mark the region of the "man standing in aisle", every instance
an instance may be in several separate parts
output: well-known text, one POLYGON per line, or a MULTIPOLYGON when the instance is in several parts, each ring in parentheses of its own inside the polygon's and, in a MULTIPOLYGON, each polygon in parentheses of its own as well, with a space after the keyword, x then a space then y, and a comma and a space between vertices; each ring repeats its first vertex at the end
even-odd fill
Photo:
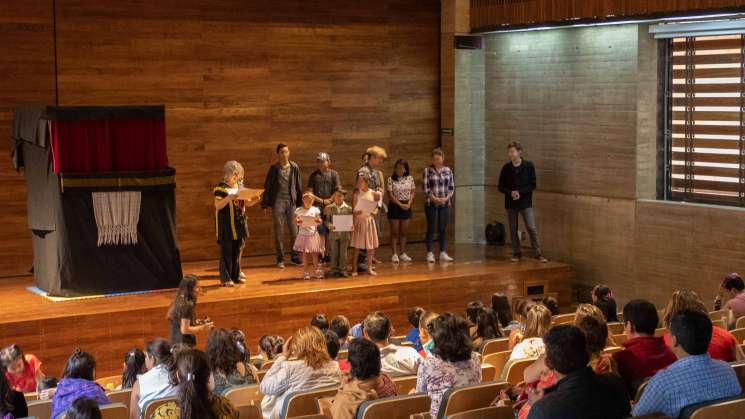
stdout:
POLYGON ((522 145, 514 140, 507 145, 510 161, 503 166, 499 179, 499 191, 505 195, 505 206, 508 217, 512 249, 512 262, 518 262, 521 258, 521 248, 518 227, 518 216, 521 215, 530 237, 532 247, 535 254, 535 258, 544 263, 548 262, 541 252, 532 204, 532 194, 536 187, 536 175, 533 163, 522 159, 522 145))
MULTIPOLYGON (((266 177, 264 187, 265 191, 262 197, 261 205, 265 212, 269 207, 272 211, 273 225, 274 229, 277 266, 284 269, 284 243, 283 239, 285 224, 290 232, 290 244, 291 249, 297 235, 298 228, 295 222, 295 209, 301 205, 302 188, 300 168, 296 163, 289 160, 290 150, 286 144, 279 144, 276 149, 278 161, 270 167, 266 177)), ((297 252, 291 250, 291 260, 293 264, 299 265, 300 261, 297 252)))

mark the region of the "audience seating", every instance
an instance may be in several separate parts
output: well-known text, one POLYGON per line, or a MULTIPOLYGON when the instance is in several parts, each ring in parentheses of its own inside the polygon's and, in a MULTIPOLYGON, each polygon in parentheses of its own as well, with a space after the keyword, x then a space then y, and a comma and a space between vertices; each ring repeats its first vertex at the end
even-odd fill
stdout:
POLYGON ((745 328, 737 328, 731 331, 730 331, 735 338, 737 340, 738 344, 742 344, 745 340, 745 328))
POLYGON ((129 414, 129 410, 127 405, 123 403, 112 403, 100 407, 102 419, 128 419, 129 414))
POLYGON ((24 397, 27 402, 38 400, 39 400, 37 392, 30 392, 28 393, 24 393, 24 397))
POLYGON ((280 413, 280 419, 288 419, 306 415, 313 415, 321 413, 319 410, 317 399, 324 397, 328 397, 336 395, 338 391, 338 387, 329 387, 325 388, 317 389, 306 391, 289 393, 285 398, 280 413))
POLYGON ((240 419, 263 419, 261 407, 257 405, 236 405, 234 402, 234 405, 238 411, 240 419))
POLYGON ((738 378, 740 384, 744 391, 745 391, 745 362, 741 361, 736 362, 731 364, 738 378))
POLYGON ((116 376, 110 376, 96 379, 96 383, 100 385, 107 391, 113 391, 122 384, 122 375, 116 376))
POLYGON ((513 361, 508 364, 506 370, 505 376, 507 382, 513 385, 517 385, 524 381, 524 372, 526 368, 534 362, 538 358, 527 358, 513 361))
POLYGON ((224 393, 224 396, 229 399, 234 406, 260 405, 263 396, 260 392, 258 385, 254 384, 252 385, 240 386, 231 388, 224 393))
POLYGON ((655 331, 655 335, 656 337, 660 337, 664 336, 667 332, 667 329, 663 327, 664 328, 657 328, 655 331))
POLYGON ((732 398, 728 398, 691 405, 683 409, 678 417, 680 419, 741 419, 745 405, 745 400, 740 396, 732 398))
POLYGON ((611 347, 606 347, 602 352, 603 355, 611 355, 617 352, 619 352, 623 350, 625 348, 617 346, 613 346, 611 347))
POLYGON ((620 346, 622 346, 628 339, 628 337, 624 334, 620 334, 618 335, 613 335, 612 338, 615 343, 620 346))
POLYGON ((121 403, 127 406, 127 411, 129 410, 128 407, 131 401, 131 397, 132 389, 126 389, 124 390, 120 390, 106 393, 108 398, 112 403, 121 403))
POLYGON ((727 309, 720 309, 722 310, 718 310, 709 312, 709 316, 713 323, 715 321, 724 319, 726 321, 728 318, 729 314, 729 310, 727 309))
POLYGON ((268 371, 274 363, 274 360, 270 360, 263 363, 260 369, 262 371, 268 371))
POLYGON ((482 357, 488 355, 495 353, 509 350, 509 337, 504 338, 499 338, 487 340, 483 342, 480 351, 482 357))
POLYGON ((257 372, 257 376, 260 383, 261 382, 266 374, 267 372, 267 370, 260 370, 257 372))
POLYGON ((738 318, 736 321, 735 327, 736 329, 745 328, 745 316, 738 318))
POLYGON ((623 324, 625 323, 624 321, 623 312, 621 311, 619 312, 617 312, 617 318, 619 323, 623 324))
POLYGON ((716 320, 712 320, 712 326, 714 326, 722 328, 726 330, 728 329, 725 319, 720 319, 716 320))
POLYGON ((154 413, 161 405, 176 401, 176 397, 169 397, 161 399, 152 400, 145 404, 143 411, 142 418, 147 419, 151 419, 154 413))
POLYGON ((511 351, 502 351, 482 357, 482 364, 488 364, 492 365, 495 369, 495 377, 501 377, 504 367, 507 363, 511 354, 511 351))
POLYGON ((422 414, 429 411, 431 403, 430 397, 425 394, 416 394, 412 395, 403 395, 376 400, 363 402, 359 407, 356 418, 359 419, 408 419, 413 415, 422 414))
POLYGON ((331 410, 333 404, 334 396, 328 396, 326 397, 321 397, 317 399, 318 410, 322 416, 323 415, 328 416, 330 419, 332 415, 331 410))
POLYGON ((414 343, 407 341, 402 341, 399 346, 409 347, 413 347, 412 348, 416 345, 414 343))
POLYGON ((573 323, 575 320, 576 314, 574 313, 570 313, 566 314, 562 314, 558 315, 552 317, 552 324, 556 325, 560 324, 564 324, 573 323))
POLYGON ((396 345, 402 345, 402 343, 406 341, 406 336, 404 335, 400 335, 402 336, 393 336, 389 337, 389 343, 396 345))
POLYGON ((443 395, 437 417, 442 418, 447 417, 453 414, 475 409, 487 407, 496 399, 502 389, 506 389, 509 385, 505 382, 488 382, 479 384, 452 388, 446 391, 443 395))
POLYGON ((608 323, 609 334, 611 335, 615 335, 624 334, 624 323, 616 322, 612 322, 614 323, 608 323))
POLYGON ((348 350, 346 349, 344 349, 339 351, 336 359, 339 360, 347 360, 348 358, 348 350))
POLYGON ((483 408, 466 411, 447 416, 447 419, 515 419, 514 411, 512 407, 496 407, 492 406, 483 408))
POLYGON ((491 381, 495 380, 496 378, 496 368, 490 364, 483 364, 481 365, 482 375, 482 382, 491 381))
POLYGON ((31 402, 27 403, 28 407, 28 416, 43 419, 49 418, 51 416, 52 404, 52 400, 38 400, 31 402))
POLYGON ((398 395, 405 395, 409 393, 416 388, 416 383, 417 379, 416 375, 412 375, 408 376, 404 376, 392 378, 392 380, 396 387, 398 395))
POLYGON ((649 378, 647 378, 641 383, 637 389, 633 402, 633 404, 634 404, 638 403, 645 389, 649 382, 649 378))

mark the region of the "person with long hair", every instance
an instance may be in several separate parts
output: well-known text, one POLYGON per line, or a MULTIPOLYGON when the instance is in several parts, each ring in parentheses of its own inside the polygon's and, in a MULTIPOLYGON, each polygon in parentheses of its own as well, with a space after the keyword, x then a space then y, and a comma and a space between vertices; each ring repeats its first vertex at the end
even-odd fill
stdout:
POLYGON ((503 293, 494 293, 491 298, 491 307, 496 313, 502 330, 511 331, 519 327, 519 322, 513 319, 512 311, 508 297, 503 293))
MULTIPOLYGON (((260 338, 258 345, 258 349, 262 360, 262 364, 266 362, 275 360, 278 356, 284 352, 285 341, 283 337, 274 335, 265 335, 260 338)), ((261 365, 257 366, 261 368, 261 365)))
MULTIPOLYGON (((381 213, 386 211, 382 198, 385 188, 385 180, 383 174, 378 168, 388 157, 385 149, 379 146, 371 146, 363 153, 362 160, 363 164, 358 170, 354 182, 355 188, 353 193, 357 194, 359 186, 359 177, 363 176, 367 179, 368 187, 375 193, 378 204, 378 209, 372 215, 377 237, 382 237, 381 213)), ((354 261, 357 265, 357 272, 366 272, 369 268, 366 262, 367 258, 367 250, 361 248, 359 254, 354 261)), ((380 261, 373 257, 374 263, 380 263, 380 261)))
POLYGON ((146 358, 144 352, 137 348, 132 348, 125 354, 124 358, 122 378, 122 382, 118 389, 128 389, 132 388, 137 379, 138 375, 145 373, 147 371, 145 363, 146 358))
POLYGON ((409 262, 413 260, 406 254, 407 233, 408 225, 412 215, 412 207, 416 189, 414 178, 410 174, 409 164, 406 160, 400 159, 395 162, 392 176, 389 177, 387 183, 387 192, 389 199, 388 217, 391 231, 391 242, 393 250, 392 263, 409 262))
POLYGON ((229 332, 235 343, 235 344, 239 351, 241 356, 241 360, 245 363, 250 363, 251 354, 246 342, 246 338, 245 334, 242 330, 238 329, 231 329, 229 332))
POLYGON ((316 327, 308 325, 298 330, 286 343, 282 354, 277 357, 261 382, 259 388, 264 397, 261 403, 264 419, 278 419, 285 397, 292 392, 309 390, 340 385, 341 375, 338 364, 330 358, 327 349, 326 338, 321 330, 316 327))
POLYGON ((433 356, 426 358, 417 372, 416 393, 427 393, 431 399, 430 414, 433 418, 437 416, 444 393, 454 387, 476 384, 481 382, 481 358, 479 354, 471 350, 473 343, 469 334, 468 323, 462 318, 451 313, 444 313, 430 322, 427 327, 428 331, 434 342, 433 356))
POLYGON ((56 419, 62 416, 68 409, 75 400, 81 397, 87 397, 92 399, 100 405, 110 404, 110 402, 101 386, 95 382, 95 376, 96 362, 94 358, 91 354, 76 348, 67 361, 63 373, 63 377, 58 384, 54 395, 52 399, 52 406, 51 419, 56 419))
POLYGON ((380 208, 375 208, 370 214, 357 209, 357 204, 359 200, 375 201, 380 201, 380 192, 374 191, 370 186, 370 177, 364 172, 360 172, 357 178, 357 187, 353 197, 354 219, 354 223, 351 240, 351 245, 354 249, 354 260, 358 260, 361 251, 365 251, 367 262, 367 273, 374 276, 377 275, 373 267, 375 250, 379 247, 379 235, 376 226, 376 215, 380 208))
POLYGON ((210 333, 205 351, 209 359, 214 379, 214 392, 217 394, 223 394, 232 387, 250 384, 254 384, 258 382, 255 370, 244 361, 244 357, 230 332, 222 328, 215 328, 210 333))
POLYGON ((500 328, 496 313, 491 308, 485 308, 478 313, 476 320, 476 330, 475 337, 473 340, 473 347, 475 351, 480 352, 483 343, 488 340, 503 337, 503 334, 500 328))
POLYGON ((65 414, 65 419, 102 419, 102 413, 97 402, 94 400, 86 397, 82 397, 75 400, 65 414))
POLYGON ((157 408, 150 419, 238 419, 238 412, 227 398, 214 394, 215 383, 210 367, 208 356, 204 352, 194 349, 187 349, 176 354, 171 371, 171 384, 177 387, 176 401, 167 403, 157 408))
POLYGON ((596 306, 589 304, 580 304, 577 308, 575 314, 575 320, 574 324, 585 334, 588 352, 590 355, 590 366, 597 374, 601 374, 613 372, 614 367, 611 354, 603 355, 602 352, 607 346, 616 346, 609 334, 607 323, 601 310, 596 306))
POLYGON ((5 368, 0 365, 0 418, 5 418, 9 416, 11 418, 20 418, 28 416, 28 411, 26 401, 23 393, 15 390, 12 388, 5 375, 5 368))
MULTIPOLYGON (((665 343, 669 346, 670 342, 669 330, 671 321, 673 317, 685 311, 691 311, 703 313, 708 316, 708 311, 703 301, 696 292, 689 290, 679 290, 674 292, 665 309, 662 321, 663 326, 668 330, 664 336, 665 343)), ((711 358, 729 362, 745 359, 745 356, 739 346, 737 341, 731 333, 721 327, 713 326, 708 352, 711 358)))
POLYGON ((476 326, 477 320, 479 313, 485 309, 485 305, 480 301, 472 301, 467 304, 465 313, 467 319, 469 323, 469 329, 470 335, 472 339, 476 337, 476 332, 477 328, 476 326))
POLYGON ((173 361, 171 345, 165 339, 157 338, 148 342, 145 347, 145 366, 147 370, 144 374, 138 375, 137 379, 132 388, 132 392, 130 400, 130 419, 139 419, 142 412, 146 404, 153 400, 174 396, 176 392, 175 386, 170 383, 169 370, 173 361))
POLYGON ((428 331, 428 325, 435 319, 440 315, 435 312, 429 311, 422 314, 420 318, 419 329, 420 340, 422 348, 419 353, 424 359, 433 355, 434 341, 428 331))
POLYGON ((33 392, 37 391, 37 383, 42 380, 45 376, 41 368, 42 362, 34 354, 25 354, 21 348, 16 344, 12 344, 0 350, 0 365, 4 368, 6 378, 12 388, 17 391, 24 393, 33 392))
POLYGON ((592 289, 591 295, 593 304, 600 308, 608 323, 613 323, 618 322, 617 311, 617 305, 611 289, 605 285, 599 284, 592 289))
POLYGON ((542 355, 544 351, 543 335, 548 331, 551 326, 551 315, 549 310, 544 306, 540 304, 535 304, 528 309, 526 320, 525 330, 521 335, 520 342, 516 344, 511 353, 510 360, 511 361, 527 358, 533 358, 542 355))
POLYGON ((195 310, 197 303, 197 297, 201 289, 198 282, 199 280, 196 275, 190 274, 184 276, 181 281, 175 298, 169 309, 168 317, 171 323, 171 344, 182 343, 192 346, 196 346, 196 338, 195 334, 201 331, 210 329, 214 326, 209 322, 198 324, 195 310))

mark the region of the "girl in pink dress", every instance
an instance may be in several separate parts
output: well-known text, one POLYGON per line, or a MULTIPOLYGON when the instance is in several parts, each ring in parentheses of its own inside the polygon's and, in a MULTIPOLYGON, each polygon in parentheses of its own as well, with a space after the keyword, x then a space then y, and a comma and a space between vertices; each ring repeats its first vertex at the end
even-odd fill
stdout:
POLYGON ((310 279, 310 274, 308 270, 308 256, 311 255, 316 278, 321 279, 325 276, 319 264, 319 255, 324 253, 325 250, 323 241, 317 230, 317 226, 322 223, 320 209, 312 205, 314 201, 314 194, 307 192, 302 196, 303 206, 295 210, 295 221, 299 227, 293 250, 302 254, 302 264, 304 272, 304 279, 310 279), (309 217, 314 219, 313 225, 303 225, 303 218, 309 217))
MULTIPOLYGON (((379 247, 379 243, 374 215, 377 214, 377 208, 370 213, 365 213, 357 208, 358 201, 364 199, 377 202, 382 196, 380 192, 374 191, 369 188, 369 175, 361 171, 358 175, 358 185, 353 197, 354 219, 351 246, 355 248, 354 257, 354 261, 358 260, 360 248, 367 250, 367 260, 368 274, 373 275, 377 275, 373 268, 374 255, 375 249, 379 247)), ((356 271, 353 275, 355 277, 356 271)))

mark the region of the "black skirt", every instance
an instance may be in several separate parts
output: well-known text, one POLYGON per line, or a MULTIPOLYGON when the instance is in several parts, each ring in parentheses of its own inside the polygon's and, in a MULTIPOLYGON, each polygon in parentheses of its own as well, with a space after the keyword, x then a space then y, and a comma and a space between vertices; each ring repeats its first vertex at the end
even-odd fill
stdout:
MULTIPOLYGON (((388 220, 407 220, 411 218, 412 213, 411 209, 405 210, 399 207, 396 203, 390 202, 388 210, 388 220)), ((409 201, 401 201, 401 203, 405 204, 409 201)))

